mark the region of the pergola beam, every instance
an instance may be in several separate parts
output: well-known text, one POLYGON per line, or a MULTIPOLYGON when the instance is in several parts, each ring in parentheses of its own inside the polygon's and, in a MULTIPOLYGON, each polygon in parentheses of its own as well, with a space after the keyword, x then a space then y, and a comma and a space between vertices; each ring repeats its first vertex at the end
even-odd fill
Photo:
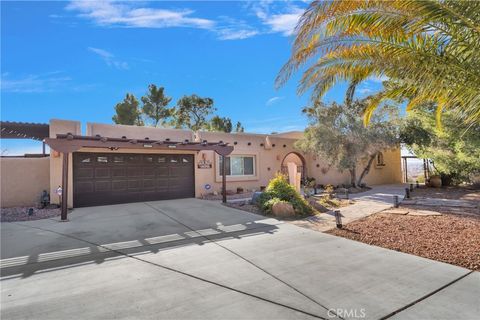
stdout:
POLYGON ((187 140, 180 142, 170 141, 170 139, 161 140, 139 139, 115 138, 98 136, 82 136, 69 134, 57 134, 57 138, 45 138, 44 141, 52 149, 62 153, 63 160, 62 167, 62 192, 61 215, 61 221, 67 221, 68 199, 68 170, 69 154, 84 148, 104 148, 112 150, 127 149, 167 150, 190 151, 202 151, 207 150, 214 151, 222 157, 222 201, 226 203, 226 156, 233 151, 234 147, 230 146, 222 141, 216 142, 209 142, 205 141, 199 142, 191 142, 187 140))
POLYGON ((15 122, 5 121, 1 121, 0 124, 1 129, 0 132, 0 139, 28 139, 39 140, 41 141, 49 136, 49 124, 37 123, 15 122))

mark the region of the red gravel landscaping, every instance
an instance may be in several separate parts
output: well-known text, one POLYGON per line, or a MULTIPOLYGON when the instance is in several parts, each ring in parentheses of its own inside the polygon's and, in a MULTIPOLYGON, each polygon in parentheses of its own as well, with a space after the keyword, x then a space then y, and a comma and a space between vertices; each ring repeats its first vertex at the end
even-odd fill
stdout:
POLYGON ((427 258, 460 266, 473 270, 480 271, 480 217, 474 216, 447 214, 436 216, 414 216, 379 213, 344 225, 344 229, 334 229, 326 232, 327 233, 370 244, 427 258))
POLYGON ((59 216, 61 212, 59 208, 49 209, 41 209, 33 208, 33 214, 28 216, 28 212, 31 207, 14 207, 12 208, 1 208, 1 222, 27 221, 32 220, 36 220, 59 216))

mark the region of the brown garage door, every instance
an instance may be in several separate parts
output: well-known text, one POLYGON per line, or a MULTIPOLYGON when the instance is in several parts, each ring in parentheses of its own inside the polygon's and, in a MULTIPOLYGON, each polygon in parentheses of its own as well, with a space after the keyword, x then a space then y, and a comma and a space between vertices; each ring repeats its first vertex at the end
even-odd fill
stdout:
POLYGON ((74 180, 73 178, 74 207, 80 207, 144 201, 194 197, 194 176, 193 155, 142 154, 82 153, 78 152, 73 154, 74 180))

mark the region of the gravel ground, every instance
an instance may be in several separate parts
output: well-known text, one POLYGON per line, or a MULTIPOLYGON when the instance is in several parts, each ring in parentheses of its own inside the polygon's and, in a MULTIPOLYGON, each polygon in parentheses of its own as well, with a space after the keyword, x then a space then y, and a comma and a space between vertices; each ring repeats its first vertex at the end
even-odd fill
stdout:
MULTIPOLYGON (((228 191, 227 193, 227 199, 230 200, 248 198, 252 198, 253 192, 247 192, 236 194, 228 194, 228 191)), ((220 194, 216 195, 212 194, 206 194, 208 195, 203 195, 201 199, 206 200, 222 200, 222 195, 220 194)))
POLYGON ((431 188, 423 187, 419 188, 415 188, 412 193, 412 197, 438 198, 451 199, 463 200, 480 201, 480 188, 471 186, 451 186, 453 187, 431 188))
POLYGON ((59 208, 51 209, 40 209, 34 208, 34 213, 30 217, 28 214, 28 210, 32 207, 14 207, 12 208, 1 208, 1 222, 27 221, 32 220, 36 220, 59 216, 61 212, 59 208))
POLYGON ((456 265, 480 272, 480 217, 449 214, 445 214, 438 216, 412 216, 380 213, 349 223, 342 230, 334 229, 326 232, 327 233, 378 246, 419 256, 456 265))
POLYGON ((261 215, 265 215, 262 212, 256 205, 243 203, 225 203, 224 205, 228 207, 229 207, 245 211, 261 215))

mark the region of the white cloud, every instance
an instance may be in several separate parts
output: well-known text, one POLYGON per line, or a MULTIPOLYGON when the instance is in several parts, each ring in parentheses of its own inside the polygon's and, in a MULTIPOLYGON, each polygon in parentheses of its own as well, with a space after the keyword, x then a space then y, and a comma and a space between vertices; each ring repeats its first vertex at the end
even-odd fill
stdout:
POLYGON ((103 26, 117 26, 126 27, 149 28, 187 27, 207 29, 213 28, 215 24, 213 20, 192 17, 194 11, 186 9, 174 10, 154 8, 138 7, 138 3, 131 2, 95 1, 80 1, 76 0, 69 3, 66 8, 67 10, 80 12, 77 16, 93 21, 95 24, 103 26))
POLYGON ((367 79, 369 80, 377 83, 381 83, 390 79, 388 76, 383 75, 381 76, 374 76, 367 79))
POLYGON ((101 57, 108 66, 114 67, 121 70, 125 70, 129 68, 127 62, 117 60, 113 54, 103 49, 91 47, 88 47, 88 50, 92 52, 101 57))
POLYGON ((263 19, 262 18, 263 23, 269 26, 272 32, 277 32, 281 33, 286 36, 289 36, 293 34, 299 19, 303 12, 304 11, 298 8, 294 8, 291 12, 287 13, 280 14, 268 15, 263 19))
POLYGON ((260 1, 252 6, 254 14, 258 17, 263 24, 269 28, 268 32, 279 33, 285 36, 289 36, 293 34, 296 26, 301 15, 303 14, 304 10, 299 7, 283 1, 281 6, 280 6, 272 1, 260 1))
POLYGON ((1 90, 4 92, 27 93, 34 93, 51 92, 57 90, 66 86, 69 81, 71 81, 71 78, 62 74, 62 72, 56 71, 43 74, 31 74, 18 78, 13 79, 9 77, 9 73, 3 73, 1 80, 1 90))
POLYGON ((237 40, 246 39, 254 36, 259 34, 260 33, 256 30, 250 29, 252 30, 246 29, 236 29, 232 27, 228 28, 224 28, 217 31, 218 35, 218 39, 223 40, 237 40))
POLYGON ((358 93, 360 93, 362 95, 366 95, 375 91, 368 87, 362 87, 358 89, 357 88, 358 93))
POLYGON ((270 106, 278 102, 284 98, 285 97, 283 97, 276 96, 271 98, 266 101, 266 106, 270 106))

